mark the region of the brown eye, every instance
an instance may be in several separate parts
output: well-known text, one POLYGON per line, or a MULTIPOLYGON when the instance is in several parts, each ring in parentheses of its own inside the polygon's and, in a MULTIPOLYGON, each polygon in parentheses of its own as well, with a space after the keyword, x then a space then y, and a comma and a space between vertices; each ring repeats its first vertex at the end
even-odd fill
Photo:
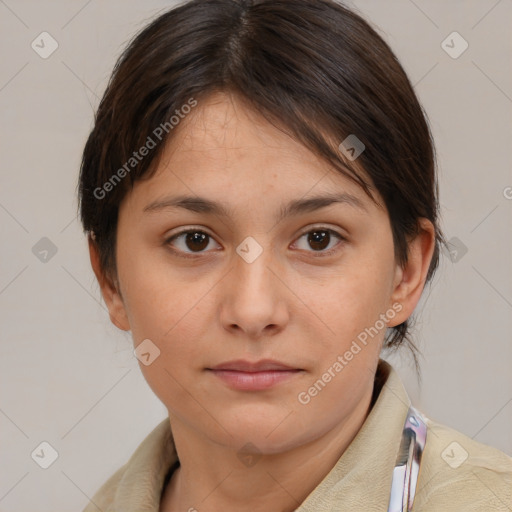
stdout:
POLYGON ((204 232, 199 230, 187 230, 176 234, 169 238, 165 243, 170 246, 175 253, 188 257, 190 257, 186 255, 195 253, 200 254, 208 251, 205 251, 213 240, 211 236, 204 232))
POLYGON ((323 250, 329 245, 330 237, 330 233, 327 231, 321 230, 323 231, 313 231, 308 233, 308 238, 307 240, 311 247, 316 251, 323 250))
POLYGON ((205 249, 208 245, 208 235, 204 233, 200 232, 187 232, 185 238, 185 245, 189 248, 194 251, 196 250, 200 251, 205 249))
POLYGON ((318 253, 318 256, 328 255, 336 251, 339 244, 332 243, 335 242, 337 238, 340 241, 347 240, 338 233, 330 229, 324 228, 316 228, 305 233, 299 238, 299 242, 304 239, 306 243, 304 244, 297 243, 298 248, 309 252, 318 253))

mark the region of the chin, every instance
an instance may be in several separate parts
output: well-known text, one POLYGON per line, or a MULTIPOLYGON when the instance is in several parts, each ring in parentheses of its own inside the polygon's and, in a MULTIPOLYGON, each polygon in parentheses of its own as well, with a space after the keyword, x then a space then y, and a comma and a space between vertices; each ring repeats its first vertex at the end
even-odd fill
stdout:
POLYGON ((307 443, 316 437, 312 429, 303 428, 296 422, 283 421, 286 414, 282 415, 278 418, 270 418, 263 420, 256 415, 249 417, 244 421, 231 421, 224 420, 222 424, 229 433, 221 429, 216 429, 214 436, 211 430, 204 433, 213 441, 227 447, 238 453, 242 450, 259 454, 278 454, 307 443))

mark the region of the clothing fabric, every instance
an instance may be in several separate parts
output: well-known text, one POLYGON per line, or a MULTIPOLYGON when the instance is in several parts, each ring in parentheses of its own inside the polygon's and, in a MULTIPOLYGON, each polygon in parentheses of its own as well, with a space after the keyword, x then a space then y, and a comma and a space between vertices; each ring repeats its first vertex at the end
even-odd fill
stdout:
MULTIPOLYGON (((393 470, 400 444, 403 426, 411 402, 398 375, 388 362, 380 358, 376 374, 371 411, 356 436, 331 470, 295 511, 298 512, 329 512, 334 511, 387 512, 393 470)), ((431 420, 422 413, 427 423, 427 439, 421 463, 413 512, 512 512, 512 458, 495 448, 475 441, 460 432, 431 420)), ((172 436, 169 418, 166 418, 145 438, 127 462, 121 467, 101 486, 82 512, 159 512, 161 497, 165 484, 179 463, 172 436)))

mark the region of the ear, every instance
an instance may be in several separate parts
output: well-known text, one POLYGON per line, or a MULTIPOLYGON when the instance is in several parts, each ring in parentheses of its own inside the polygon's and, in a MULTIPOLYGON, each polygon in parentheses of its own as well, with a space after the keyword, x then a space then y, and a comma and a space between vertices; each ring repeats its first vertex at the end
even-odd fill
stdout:
POLYGON ((397 264, 393 286, 393 291, 391 297, 391 304, 401 303, 402 308, 388 325, 389 328, 400 324, 407 320, 414 310, 421 297, 429 267, 435 247, 435 229, 431 221, 425 218, 418 219, 420 231, 416 238, 409 242, 409 248, 408 261, 404 269, 397 264))
POLYGON ((101 268, 99 255, 97 246, 93 239, 89 235, 88 239, 90 259, 92 267, 101 289, 101 292, 108 309, 111 322, 120 329, 126 331, 130 331, 130 326, 122 297, 118 288, 104 273, 103 269, 101 268))

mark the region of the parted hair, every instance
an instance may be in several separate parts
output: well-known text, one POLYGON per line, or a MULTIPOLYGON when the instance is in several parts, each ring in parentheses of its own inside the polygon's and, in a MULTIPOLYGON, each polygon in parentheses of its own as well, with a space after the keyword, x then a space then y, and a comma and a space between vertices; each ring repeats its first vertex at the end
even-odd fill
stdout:
MULTIPOLYGON (((436 229, 436 244, 427 277, 429 283, 438 265, 441 245, 446 243, 439 224, 439 207, 434 144, 426 115, 403 68, 386 42, 360 15, 334 0, 190 0, 160 14, 133 37, 118 59, 94 118, 94 125, 83 150, 78 187, 80 217, 84 230, 96 245, 104 275, 116 283, 116 234, 119 204, 136 181, 150 178, 156 170, 165 144, 175 133, 169 120, 193 100, 198 103, 213 93, 223 91, 238 95, 244 102, 356 183, 373 200, 372 190, 376 189, 382 197, 390 219, 396 262, 403 266, 408 260, 408 244, 418 233, 418 218, 428 218, 436 229), (364 151, 353 161, 340 148, 340 144, 351 135, 364 144, 364 151), (147 144, 149 136, 154 144, 145 157, 134 161, 132 153, 147 144)), ((417 368, 416 347, 410 337, 411 318, 387 331, 384 347, 394 349, 405 343, 411 348, 417 368)))

